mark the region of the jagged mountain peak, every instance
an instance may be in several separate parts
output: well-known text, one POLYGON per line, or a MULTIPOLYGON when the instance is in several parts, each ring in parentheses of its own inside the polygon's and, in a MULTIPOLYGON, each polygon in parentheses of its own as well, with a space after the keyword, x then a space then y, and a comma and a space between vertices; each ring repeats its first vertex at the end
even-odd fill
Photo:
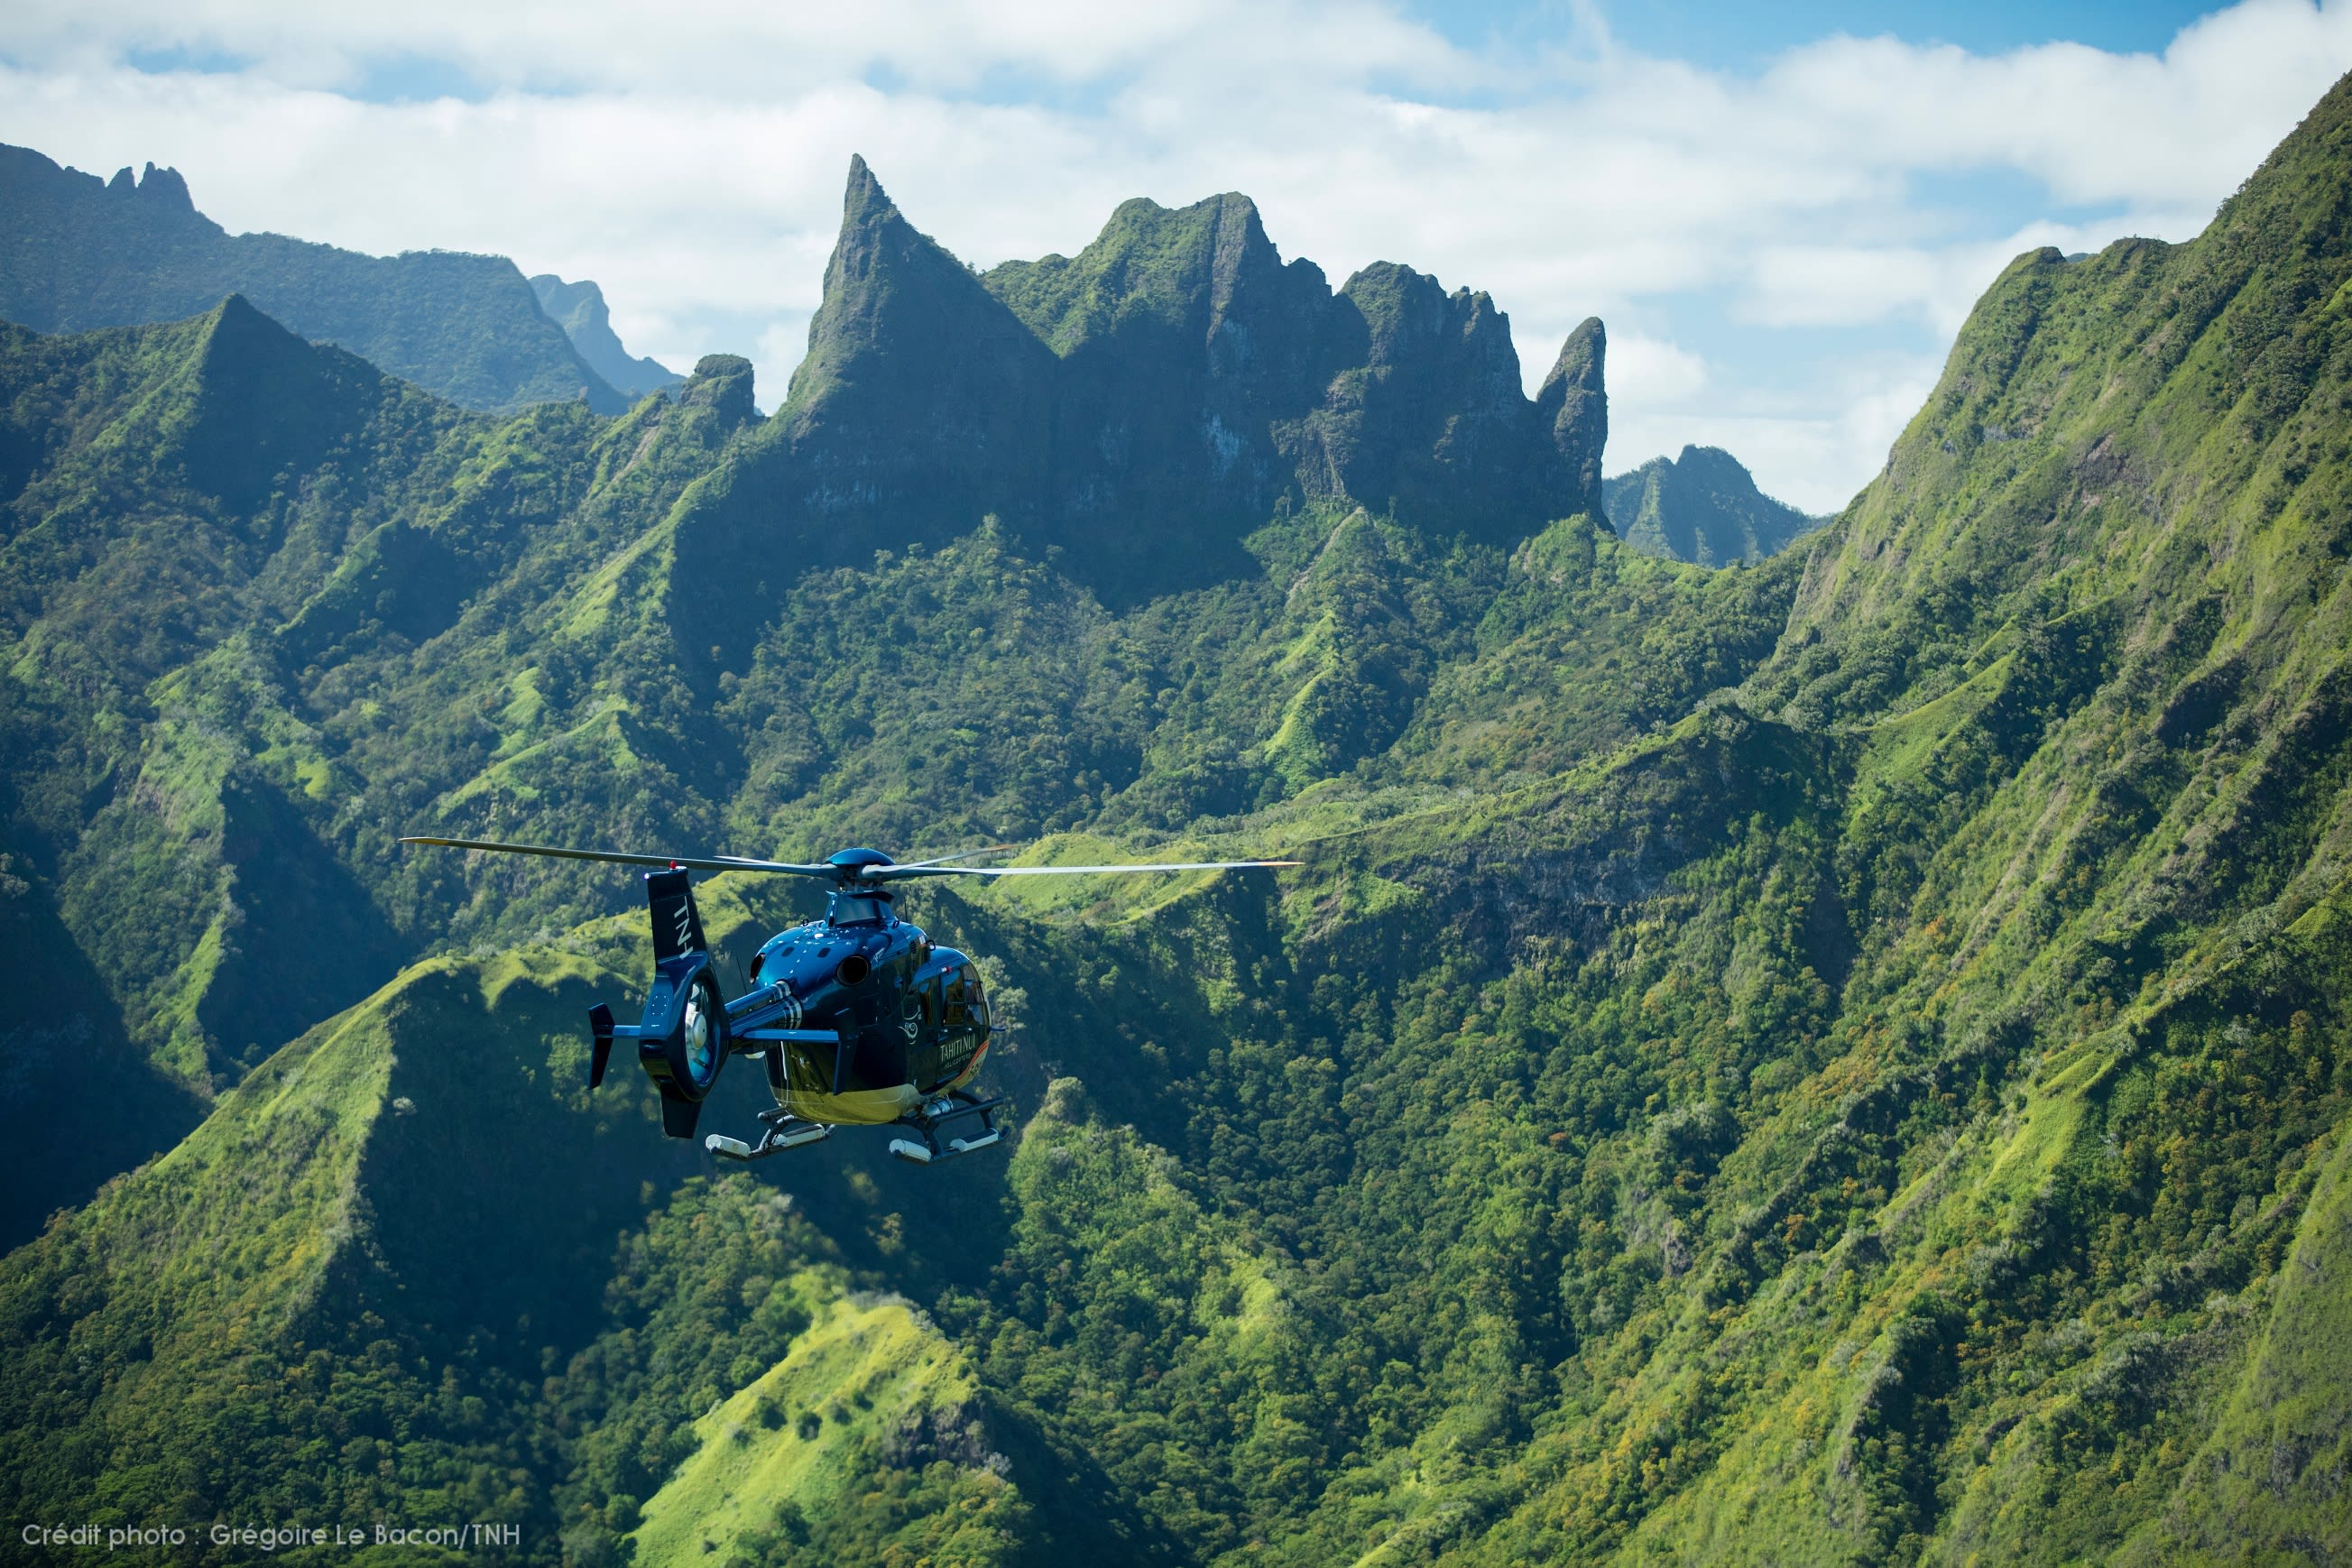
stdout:
POLYGON ((194 210, 192 195, 184 179, 175 168, 159 166, 150 161, 145 164, 138 187, 138 194, 142 199, 159 204, 166 207, 193 215, 194 210))
POLYGON ((1608 430, 1605 383, 1606 335, 1602 321, 1590 316, 1568 335, 1538 395, 1537 411, 1574 481, 1585 510, 1606 521, 1602 500, 1601 468, 1608 430))
MULTIPOLYGON (((1573 399, 1565 384, 1542 405, 1525 397, 1507 319, 1489 296, 1386 261, 1360 270, 1336 293, 1313 262, 1283 260, 1254 201, 1232 191, 1172 209, 1143 197, 1122 203, 1080 254, 1005 262, 978 275, 911 225, 861 155, 847 169, 840 234, 769 459, 783 467, 761 488, 803 525, 824 518, 872 534, 838 547, 865 550, 967 531, 986 512, 1041 543, 1061 544, 1112 599, 1171 586, 1170 572, 1216 576, 1253 569, 1238 542, 1282 501, 1358 500, 1430 528, 1508 542, 1562 516, 1598 512, 1597 458, 1606 430, 1597 323, 1586 338, 1573 399)), ((761 525, 737 501, 726 529, 747 545, 761 525)))
MULTIPOLYGON (((196 216, 192 197, 185 180, 175 168, 159 166, 151 161, 145 163, 142 173, 136 174, 129 164, 119 169, 104 186, 105 194, 118 199, 142 199, 151 204, 150 213, 175 211, 196 216)), ((26 155, 51 170, 58 170, 56 164, 27 149, 5 149, 8 153, 26 155)))
POLYGON ((843 272, 845 260, 851 264, 846 276, 857 277, 859 264, 893 263, 903 266, 940 263, 969 278, 970 270, 926 235, 914 228, 862 156, 853 153, 845 184, 842 220, 826 279, 825 292, 828 301, 835 294, 836 275, 843 272))
POLYGON ((1096 237, 1074 258, 1053 253, 1037 260, 1004 262, 982 274, 984 285, 1060 356, 1085 351, 1111 352, 1120 334, 1149 320, 1202 341, 1213 340, 1228 317, 1249 310, 1254 288, 1281 271, 1281 262, 1252 201, 1240 194, 1227 193, 1174 209, 1145 197, 1131 198, 1117 207, 1096 237))
POLYGON ((1573 392, 1594 393, 1602 390, 1606 347, 1605 326, 1599 317, 1588 317, 1566 337, 1539 392, 1539 398, 1550 395, 1558 389, 1562 395, 1573 392))
POLYGON ((1648 553, 1708 566, 1756 561, 1778 552, 1821 521, 1759 491, 1749 471, 1735 456, 1720 448, 1686 443, 1676 458, 1660 457, 1605 482, 1604 498, 1613 525, 1631 545, 1648 553))
POLYGON ((1517 353, 1510 343, 1507 321, 1487 293, 1461 286, 1449 292, 1436 277, 1406 265, 1383 260, 1370 263, 1349 277, 1338 292, 1363 313, 1372 332, 1371 344, 1376 357, 1383 357, 1417 338, 1431 338, 1452 331, 1465 335, 1499 333, 1501 345, 1511 353, 1513 374, 1517 374, 1517 353))
POLYGON ((845 187, 843 226, 845 233, 854 227, 874 226, 899 216, 897 207, 885 192, 878 178, 862 155, 853 153, 849 163, 845 187))
MULTIPOLYGON (((822 302, 811 321, 808 353, 793 375, 782 416, 797 439, 824 436, 833 445, 808 447, 807 455, 822 467, 864 470, 891 464, 890 448, 905 437, 896 426, 911 418, 953 445, 965 445, 964 432, 1000 427, 1025 399, 1021 384, 1036 374, 1044 349, 959 260, 908 222, 861 155, 853 155, 845 189, 842 225, 826 269, 822 302)), ((917 488, 927 479, 919 443, 902 455, 912 467, 896 483, 917 488)), ((821 510, 834 508, 824 479, 808 498, 821 510)), ((855 485, 892 483, 887 471, 855 485)))

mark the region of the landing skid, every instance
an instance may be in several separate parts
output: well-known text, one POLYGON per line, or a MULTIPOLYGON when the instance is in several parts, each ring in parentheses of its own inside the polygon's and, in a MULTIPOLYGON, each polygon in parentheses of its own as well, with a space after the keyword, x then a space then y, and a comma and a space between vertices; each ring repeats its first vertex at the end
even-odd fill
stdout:
POLYGON ((762 1134, 755 1144, 713 1133, 705 1139, 706 1150, 715 1156, 746 1162, 764 1158, 785 1150, 821 1142, 829 1137, 833 1129, 829 1124, 802 1121, 779 1108, 758 1112, 759 1120, 765 1124, 762 1134))
POLYGON ((927 1164, 988 1147, 1001 1142, 1004 1130, 996 1125, 992 1112, 1007 1102, 1003 1095, 982 1100, 961 1089, 928 1102, 918 1111, 900 1118, 896 1124, 914 1129, 921 1140, 893 1139, 888 1152, 914 1163, 927 1164), (976 1115, 980 1120, 980 1136, 970 1138, 957 1136, 941 1139, 942 1129, 950 1124, 976 1115))

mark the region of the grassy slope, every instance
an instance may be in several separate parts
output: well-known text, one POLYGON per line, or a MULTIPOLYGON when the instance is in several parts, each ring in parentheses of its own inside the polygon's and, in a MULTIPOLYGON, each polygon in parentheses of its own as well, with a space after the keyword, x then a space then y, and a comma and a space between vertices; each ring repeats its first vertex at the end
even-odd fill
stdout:
POLYGON ((2344 1523, 2339 1493, 2349 1456, 2343 1373, 2352 1308, 2346 1288, 2352 1268, 2347 1239, 2352 1237, 2347 1175, 2352 1169, 2352 1143, 2341 1142, 2315 1183, 2294 1246, 2278 1271, 2270 1318, 2221 1414, 2160 1516, 2142 1527, 2121 1555, 2126 1562, 2236 1561, 2252 1555, 2337 1555, 2346 1551, 2352 1529, 2344 1523))
MULTIPOLYGON (((637 1213, 635 1173, 593 1170, 562 1147, 644 1146, 642 1107, 623 1118, 562 1115, 573 1091, 543 1080, 581 1054, 571 1039, 583 971, 522 980, 509 966, 476 970, 436 961, 281 1051, 224 1099, 205 1123, 170 1153, 121 1178, 8 1259, 10 1494, 17 1510, 54 1504, 103 1473, 108 1510, 139 1517, 156 1508, 320 1507, 372 1513, 406 1501, 345 1438, 371 1432, 420 1445, 410 1477, 432 1470, 426 1452, 463 1453, 481 1435, 479 1416, 362 1426, 331 1440, 341 1462, 303 1463, 304 1448, 338 1430, 331 1411, 362 1394, 385 1411, 429 1405, 404 1355, 465 1345, 494 1384, 498 1362, 520 1352, 516 1316, 499 1308, 531 1285, 517 1274, 572 1265, 572 1250, 637 1213), (547 1225, 495 1249, 445 1257, 449 1234, 488 1237, 505 1228, 525 1187, 542 1183, 555 1202, 547 1225), (505 1114, 577 1123, 570 1139, 551 1138, 534 1165, 498 1156, 491 1101, 505 1114), (352 1298, 381 1309, 373 1334, 361 1328, 352 1298), (493 1040, 487 1062, 452 1041, 493 1040), (305 1363, 313 1349, 340 1358, 305 1363)), ((478 1507, 501 1497, 497 1486, 465 1500, 478 1507)))
POLYGON ((2163 1502, 2256 1329, 2317 1160, 2344 1117, 2344 1026, 2333 949, 2285 931, 2343 875, 2342 602, 2330 533, 2347 476, 2339 439, 2347 363, 2329 305, 2342 279, 2346 94, 2341 89, 2196 245, 2170 252, 2130 243, 2086 263, 2021 260, 1979 307, 1937 395, 1813 566, 1779 660, 1751 682, 1749 702, 1853 727, 1838 889, 1861 948, 1824 1064, 1795 1109, 1760 1121, 1723 1166, 1720 1246, 1603 1410, 1633 1446, 1566 1440, 1559 1478, 1505 1541, 1610 1543, 1614 1477, 1642 1475, 1626 1548, 1674 1556, 1866 1558, 1887 1550, 2057 1558, 2109 1547, 2163 1502))
MULTIPOLYGON (((902 1300, 838 1296, 838 1280, 820 1275, 805 1281, 815 1318, 781 1360, 695 1423, 700 1445, 646 1505, 634 1537, 636 1563, 650 1565, 699 1563, 707 1553, 753 1555, 762 1536, 805 1534, 809 1518, 857 1510, 859 1495, 876 1484, 877 1458, 902 1469, 923 1457, 892 1450, 928 1445, 934 1460, 942 1433, 959 1454, 966 1443, 987 1454, 975 1416, 977 1384, 958 1352, 902 1300)), ((1005 1485, 993 1470, 980 1468, 982 1488, 1005 1485)))

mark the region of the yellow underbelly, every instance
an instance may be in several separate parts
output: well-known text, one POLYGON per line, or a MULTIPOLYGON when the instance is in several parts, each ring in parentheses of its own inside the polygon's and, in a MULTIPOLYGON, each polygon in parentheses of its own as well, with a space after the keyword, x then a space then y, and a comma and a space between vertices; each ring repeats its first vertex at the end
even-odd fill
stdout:
POLYGON ((777 1097, 780 1104, 793 1116, 806 1121, 837 1124, 863 1125, 887 1124, 918 1109, 922 1100, 910 1084, 884 1089, 860 1089, 839 1094, 812 1092, 794 1088, 777 1097))

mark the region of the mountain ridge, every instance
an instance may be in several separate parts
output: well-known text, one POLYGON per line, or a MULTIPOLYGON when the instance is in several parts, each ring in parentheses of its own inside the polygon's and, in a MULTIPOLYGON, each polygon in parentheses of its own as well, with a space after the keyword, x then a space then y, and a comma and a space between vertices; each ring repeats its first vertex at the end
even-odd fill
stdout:
POLYGON ((608 307, 597 284, 591 279, 569 282, 553 274, 539 274, 528 279, 543 311, 562 327, 584 362, 621 395, 632 399, 682 384, 686 379, 649 357, 630 356, 611 326, 608 307))
POLYGON ((244 294, 299 335, 339 342, 394 374, 475 408, 505 409, 533 402, 585 397, 599 412, 619 413, 627 404, 583 358, 562 330, 546 316, 519 269, 505 258, 427 250, 379 258, 272 234, 230 235, 195 209, 184 179, 152 163, 137 182, 125 168, 110 182, 61 166, 29 148, 0 147, 0 318, 50 333, 174 321, 203 312, 229 294, 244 294))
MULTIPOLYGON (((978 276, 910 226, 861 158, 851 163, 841 230, 803 359, 772 426, 753 451, 763 489, 796 497, 818 552, 849 530, 929 542, 985 511, 1082 563, 1097 591, 1124 604, 1157 586, 1252 571, 1240 540, 1276 508, 1359 500, 1496 542, 1524 537, 1555 518, 1598 510, 1597 454, 1606 433, 1600 326, 1582 328, 1572 366, 1537 404, 1521 392, 1507 325, 1485 295, 1444 295, 1432 279, 1388 265, 1366 269, 1334 295, 1311 262, 1281 263, 1246 197, 1223 195, 1180 211, 1129 201, 1079 258, 1003 264, 978 276), (1160 535, 1150 547, 1104 521, 1127 510, 1155 515, 1160 535)), ((750 547, 749 519, 714 507, 708 549, 715 558, 750 547)))

